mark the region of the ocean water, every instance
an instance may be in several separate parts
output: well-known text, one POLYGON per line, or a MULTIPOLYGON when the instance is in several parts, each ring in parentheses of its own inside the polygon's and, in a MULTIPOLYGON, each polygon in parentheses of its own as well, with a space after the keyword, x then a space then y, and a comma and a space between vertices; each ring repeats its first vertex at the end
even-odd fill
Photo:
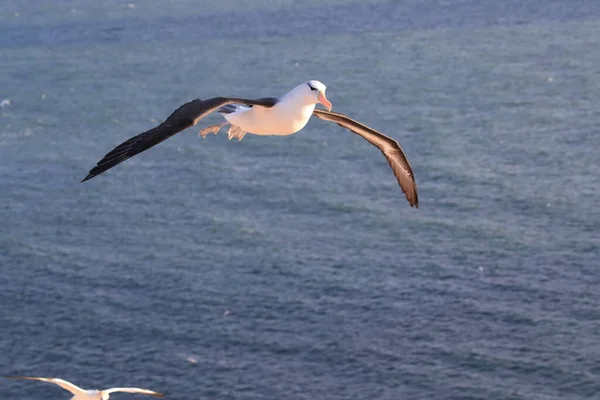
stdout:
MULTIPOLYGON (((600 3, 595 0, 324 1, 269 0, 202 2, 188 0, 104 1, 3 1, 0 5, 0 99, 12 102, 0 110, 0 375, 60 376, 86 388, 132 385, 162 391, 171 399, 600 399, 600 155, 600 3), (300 133, 287 137, 246 136, 242 141, 228 141, 225 133, 199 140, 196 126, 82 185, 80 181, 104 154, 129 137, 155 126, 186 100, 223 95, 254 97, 277 96, 309 78, 324 81, 334 108, 398 139, 407 154, 419 185, 420 209, 410 209, 382 154, 359 137, 332 124, 314 119, 300 133)), ((4 399, 69 398, 69 394, 47 383, 5 380, 1 382, 4 399)), ((201 126, 219 121, 212 115, 201 126)))

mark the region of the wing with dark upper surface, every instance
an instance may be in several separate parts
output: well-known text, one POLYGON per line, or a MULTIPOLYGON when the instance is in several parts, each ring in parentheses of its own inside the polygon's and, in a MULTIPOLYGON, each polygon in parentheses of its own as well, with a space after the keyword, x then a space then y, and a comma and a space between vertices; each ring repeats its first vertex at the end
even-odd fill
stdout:
POLYGON ((350 118, 343 114, 315 109, 313 115, 321 119, 334 122, 343 127, 359 135, 378 148, 383 153, 392 169, 395 176, 410 205, 418 208, 418 192, 412 169, 402 149, 397 141, 381 133, 370 128, 365 125, 350 118))
POLYGON ((176 110, 162 123, 158 126, 129 139, 115 148, 104 156, 82 181, 82 183, 102 173, 128 159, 158 144, 176 134, 188 128, 197 124, 201 119, 223 106, 230 104, 244 104, 252 106, 256 105, 270 108, 276 104, 278 100, 275 98, 264 98, 252 100, 248 99, 217 97, 205 100, 197 99, 191 101, 183 105, 176 110))

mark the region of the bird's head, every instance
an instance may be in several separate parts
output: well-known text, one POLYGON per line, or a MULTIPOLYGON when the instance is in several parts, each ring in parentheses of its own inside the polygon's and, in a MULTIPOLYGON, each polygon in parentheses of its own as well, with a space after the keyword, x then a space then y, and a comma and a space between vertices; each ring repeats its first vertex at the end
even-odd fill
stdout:
POLYGON ((310 104, 321 104, 327 108, 330 112, 332 105, 327 98, 325 94, 326 90, 326 86, 322 82, 315 80, 311 80, 297 86, 292 92, 294 96, 297 96, 302 99, 305 103, 310 104))

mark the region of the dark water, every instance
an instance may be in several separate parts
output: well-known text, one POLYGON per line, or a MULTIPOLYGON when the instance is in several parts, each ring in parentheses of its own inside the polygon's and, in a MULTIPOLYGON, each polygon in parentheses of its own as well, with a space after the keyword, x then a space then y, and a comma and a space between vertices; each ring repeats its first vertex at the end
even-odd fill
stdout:
MULTIPOLYGON (((13 103, 0 110, 0 373, 63 377, 87 388, 132 385, 163 391, 172 399, 600 399, 600 210, 600 138, 600 1, 308 1, 225 1, 206 5, 190 1, 101 2, 83 1, 5 1, 0 4, 0 97, 13 103), (221 135, 200 140, 195 127, 85 184, 78 183, 97 160, 121 141, 156 124, 186 100, 217 95, 277 96, 309 78, 325 81, 333 107, 399 139, 412 163, 420 190, 421 208, 410 210, 383 157, 366 142, 332 124, 313 120, 301 133, 288 137, 247 137, 238 143, 221 135)), ((46 383, 2 381, 3 399, 69 398, 69 394, 46 383)))

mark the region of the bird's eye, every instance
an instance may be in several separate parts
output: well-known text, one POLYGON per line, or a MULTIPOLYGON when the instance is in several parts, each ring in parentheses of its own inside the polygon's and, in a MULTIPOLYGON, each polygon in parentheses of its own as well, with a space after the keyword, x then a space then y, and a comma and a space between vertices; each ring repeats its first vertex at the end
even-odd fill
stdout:
POLYGON ((312 92, 313 91, 314 91, 319 89, 315 88, 309 84, 308 85, 312 92))

